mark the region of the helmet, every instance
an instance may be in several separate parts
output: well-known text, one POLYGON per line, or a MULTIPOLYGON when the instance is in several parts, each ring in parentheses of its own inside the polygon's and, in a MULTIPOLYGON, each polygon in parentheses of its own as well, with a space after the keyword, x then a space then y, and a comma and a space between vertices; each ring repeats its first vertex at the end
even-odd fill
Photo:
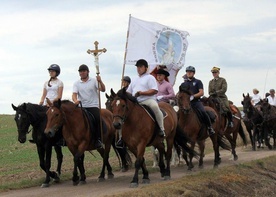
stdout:
POLYGON ((147 61, 143 59, 139 59, 136 63, 135 66, 143 66, 144 65, 147 69, 148 65, 147 61))
POLYGON ((56 71, 56 76, 58 76, 59 75, 61 70, 60 69, 59 65, 55 64, 54 64, 50 65, 51 66, 47 69, 49 70, 53 70, 56 71))
POLYGON ((131 83, 131 80, 129 76, 125 76, 124 75, 123 80, 129 83, 131 83))
POLYGON ((80 64, 78 71, 82 71, 85 70, 89 71, 89 69, 87 65, 83 64, 81 66, 80 64))
POLYGON ((186 72, 191 71, 189 72, 194 72, 195 74, 195 67, 191 66, 189 66, 186 68, 186 72))

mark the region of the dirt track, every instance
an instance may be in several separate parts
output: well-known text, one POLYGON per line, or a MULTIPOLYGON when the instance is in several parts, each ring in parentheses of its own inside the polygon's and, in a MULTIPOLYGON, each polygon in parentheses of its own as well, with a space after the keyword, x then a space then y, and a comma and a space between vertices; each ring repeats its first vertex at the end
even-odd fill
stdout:
MULTIPOLYGON (((11 197, 26 197, 49 196, 53 197, 68 196, 66 197, 75 196, 105 196, 112 195, 123 192, 127 191, 131 191, 138 192, 143 186, 141 183, 138 188, 133 189, 129 188, 129 184, 133 176, 134 171, 133 167, 130 171, 126 172, 115 172, 115 177, 111 180, 107 180, 104 182, 97 182, 97 177, 87 177, 87 185, 77 186, 73 186, 71 181, 68 181, 56 184, 53 183, 49 188, 32 187, 27 189, 17 190, 0 193, 0 196, 11 197)), ((229 160, 230 156, 230 151, 221 151, 222 162, 220 166, 234 165, 274 155, 276 155, 276 151, 270 151, 266 148, 258 150, 254 152, 249 148, 238 148, 237 151, 239 158, 237 161, 229 160)), ((199 170, 196 166, 192 172, 187 172, 187 167, 183 165, 175 167, 172 167, 171 173, 172 181, 180 178, 192 173, 198 172, 199 170)), ((213 165, 213 154, 207 154, 204 159, 205 169, 211 169, 213 165)), ((158 183, 163 181, 160 176, 160 173, 150 173, 151 184, 158 183)), ((196 164, 197 161, 193 162, 196 164)), ((141 175, 139 177, 141 180, 141 175)))

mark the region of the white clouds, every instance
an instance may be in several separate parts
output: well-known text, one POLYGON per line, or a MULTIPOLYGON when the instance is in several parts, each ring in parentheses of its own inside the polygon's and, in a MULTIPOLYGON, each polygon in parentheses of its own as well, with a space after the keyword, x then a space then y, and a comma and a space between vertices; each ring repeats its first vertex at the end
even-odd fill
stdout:
MULTIPOLYGON (((107 47, 107 53, 100 56, 101 75, 106 85, 108 94, 111 87, 118 91, 120 84, 129 14, 140 19, 156 22, 190 32, 189 45, 186 58, 187 65, 194 65, 198 71, 196 76, 202 80, 206 86, 211 77, 210 68, 215 64, 223 68, 222 76, 226 77, 229 85, 228 92, 229 98, 239 105, 242 93, 251 93, 251 89, 255 87, 263 90, 266 82, 267 89, 274 88, 276 71, 274 70, 276 59, 274 53, 276 46, 275 40, 276 28, 275 15, 276 6, 274 1, 227 1, 210 0, 206 1, 183 1, 179 0, 163 1, 118 1, 93 1, 81 0, 77 2, 73 1, 49 1, 45 3, 32 0, 21 2, 11 0, 7 3, 1 2, 0 21, 1 26, 0 33, 0 66, 1 70, 0 85, 0 113, 13 113, 10 103, 18 104, 24 102, 30 102, 37 103, 41 97, 43 84, 48 78, 47 68, 51 63, 58 63, 62 69, 60 77, 65 84, 64 93, 64 98, 71 99, 72 83, 78 79, 77 67, 83 63, 91 65, 91 76, 95 75, 93 57, 86 53, 87 49, 92 48, 95 40, 99 40, 99 47, 107 47), (265 75, 269 67, 269 74, 265 80, 265 75), (261 70, 260 65, 266 68, 261 70)), ((124 73, 132 77, 136 75, 136 69, 128 65, 124 73)), ((179 73, 175 87, 176 91, 182 80, 183 69, 179 73)), ((104 93, 102 99, 104 104, 104 93)))

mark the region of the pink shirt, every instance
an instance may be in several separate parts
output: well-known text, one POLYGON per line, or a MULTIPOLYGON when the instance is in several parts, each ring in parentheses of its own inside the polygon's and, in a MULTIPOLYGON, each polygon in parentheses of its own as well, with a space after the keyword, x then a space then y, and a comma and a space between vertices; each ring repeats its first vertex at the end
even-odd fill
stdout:
POLYGON ((157 82, 158 86, 158 94, 157 92, 156 96, 163 96, 163 98, 159 101, 169 102, 170 99, 174 99, 175 98, 175 94, 173 88, 173 87, 170 83, 165 80, 164 79, 161 83, 157 82))

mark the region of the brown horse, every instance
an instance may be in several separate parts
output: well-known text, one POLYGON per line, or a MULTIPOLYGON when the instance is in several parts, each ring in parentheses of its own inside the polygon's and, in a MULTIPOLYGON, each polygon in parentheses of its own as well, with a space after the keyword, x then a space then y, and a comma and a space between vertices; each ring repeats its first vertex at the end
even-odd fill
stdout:
POLYGON ((238 134, 239 134, 242 139, 245 146, 247 145, 247 142, 244 130, 243 129, 241 121, 241 113, 239 109, 234 105, 231 106, 231 111, 233 115, 233 127, 228 127, 228 121, 227 116, 223 115, 223 111, 221 106, 221 102, 219 101, 217 97, 209 96, 205 101, 203 98, 203 103, 208 106, 212 108, 216 111, 219 116, 219 131, 221 135, 225 135, 226 139, 227 138, 231 145, 231 150, 234 161, 235 160, 239 159, 236 153, 236 142, 238 134))
MULTIPOLYGON (((174 138, 177 131, 177 115, 176 113, 170 104, 162 102, 159 103, 159 107, 165 112, 164 124, 166 136, 167 150, 165 152, 165 146, 162 139, 157 133, 158 127, 156 123, 144 107, 139 104, 135 98, 131 94, 127 93, 125 88, 118 91, 112 103, 112 109, 114 116, 113 120, 113 124, 116 129, 122 129, 122 138, 128 147, 131 152, 136 156, 135 167, 135 173, 131 183, 130 187, 138 187, 138 173, 140 168, 142 168, 143 174, 143 183, 148 183, 150 182, 147 169, 145 163, 144 153, 147 146, 153 146, 158 149, 159 153, 159 166, 161 175, 165 180, 170 178, 170 162, 172 154, 172 150, 174 142, 174 138), (163 158, 165 154, 166 166, 165 166, 163 158)), ((189 139, 182 137, 182 143, 186 143, 189 139)))
MULTIPOLYGON (((74 158, 74 165, 73 176, 72 180, 74 185, 86 183, 86 178, 84 166, 84 152, 86 151, 95 150, 94 143, 90 142, 92 141, 91 125, 90 127, 89 121, 82 108, 77 107, 73 102, 65 100, 63 101, 59 100, 53 103, 47 100, 48 104, 50 107, 47 112, 47 116, 48 120, 45 130, 45 134, 51 137, 55 136, 55 135, 58 130, 58 128, 62 128, 62 133, 68 147, 74 158), (80 172, 80 177, 79 179, 78 172, 78 168, 80 172)), ((111 146, 115 134, 115 130, 112 124, 113 116, 111 112, 105 109, 101 109, 101 116, 104 123, 105 127, 103 125, 103 141, 106 147, 101 149, 96 150, 99 152, 103 159, 102 171, 99 177, 99 181, 104 180, 105 174, 105 166, 107 166, 108 174, 108 178, 113 178, 112 168, 111 167, 108 160, 111 146)))
MULTIPOLYGON (((177 100, 179 108, 178 115, 178 120, 179 124, 182 129, 187 135, 191 140, 191 148, 194 149, 196 142, 199 146, 200 154, 199 167, 202 168, 203 166, 203 161, 205 145, 205 140, 209 137, 206 125, 202 124, 195 110, 191 107, 190 97, 192 94, 189 89, 189 86, 181 85, 179 89, 177 100)), ((209 111, 213 114, 214 118, 212 125, 215 131, 215 134, 210 136, 213 145, 214 155, 214 167, 217 167, 221 162, 219 151, 219 145, 225 149, 230 150, 230 148, 225 142, 222 136, 218 132, 218 116, 214 109, 213 109, 205 105, 205 111, 209 111)), ((190 160, 188 168, 190 171, 194 167, 192 161, 193 157, 194 156, 190 155, 190 160)))

